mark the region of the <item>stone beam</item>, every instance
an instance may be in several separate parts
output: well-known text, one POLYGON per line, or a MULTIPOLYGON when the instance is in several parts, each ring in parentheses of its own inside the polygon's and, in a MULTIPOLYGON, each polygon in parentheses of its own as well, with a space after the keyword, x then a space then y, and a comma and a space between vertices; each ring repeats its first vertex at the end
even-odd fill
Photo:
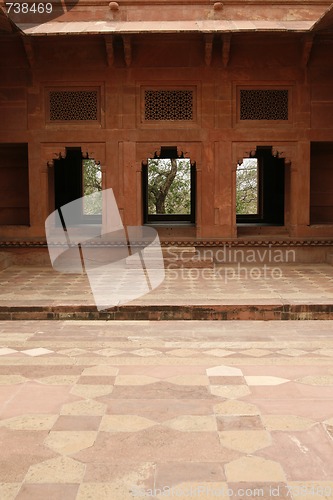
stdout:
POLYGON ((111 67, 113 66, 114 62, 114 55, 113 36, 111 35, 105 35, 104 38, 106 53, 106 57, 108 66, 111 67))

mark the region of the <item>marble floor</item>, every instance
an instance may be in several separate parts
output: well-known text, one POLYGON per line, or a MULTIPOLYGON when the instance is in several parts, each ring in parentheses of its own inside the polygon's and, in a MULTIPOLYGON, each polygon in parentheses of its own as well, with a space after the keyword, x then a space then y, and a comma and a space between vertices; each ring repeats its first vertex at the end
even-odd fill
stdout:
POLYGON ((124 500, 136 498, 162 499, 166 498, 241 499, 247 498, 309 500, 333 499, 333 323, 328 321, 5 321, 0 321, 0 500, 124 500))

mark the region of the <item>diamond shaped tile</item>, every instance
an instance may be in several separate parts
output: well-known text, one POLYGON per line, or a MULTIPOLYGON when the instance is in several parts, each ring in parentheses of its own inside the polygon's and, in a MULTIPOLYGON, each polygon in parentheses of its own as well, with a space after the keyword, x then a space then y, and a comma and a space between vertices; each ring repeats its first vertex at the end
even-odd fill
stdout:
POLYGON ((258 450, 266 447, 271 444, 271 438, 270 433, 264 430, 239 430, 235 431, 225 431, 219 432, 220 441, 222 446, 238 451, 245 453, 252 453, 258 450))
POLYGON ((29 483, 81 483, 86 469, 86 465, 80 462, 65 456, 59 457, 35 464, 30 467, 26 476, 25 477, 25 481, 29 483))
POLYGON ((17 350, 9 348, 5 347, 7 348, 0 348, 0 356, 2 356, 12 354, 19 351, 17 351, 17 350))
POLYGON ((290 382, 290 380, 288 379, 272 376, 245 376, 244 378, 249 386, 273 386, 280 385, 284 383, 290 382))
POLYGON ((229 351, 222 349, 210 349, 212 350, 204 351, 204 354, 210 355, 218 357, 225 357, 236 353, 233 351, 229 351))
POLYGON ((306 385, 317 386, 333 386, 333 375, 327 375, 313 376, 309 375, 311 376, 306 376, 295 380, 296 382, 301 383, 306 385))
POLYGON ((320 349, 315 351, 314 350, 313 354, 318 354, 324 356, 333 357, 333 349, 320 349))
POLYGON ((249 387, 245 385, 232 385, 228 386, 224 385, 212 385, 211 387, 210 385, 210 390, 211 394, 217 396, 229 399, 237 399, 248 395, 251 393, 249 387))
POLYGON ((217 427, 216 420, 214 416, 199 416, 183 415, 168 421, 163 422, 163 425, 175 430, 186 432, 206 432, 217 431, 217 427))
POLYGON ((96 351, 94 351, 94 353, 104 356, 110 357, 115 356, 122 354, 124 354, 126 351, 110 348, 107 348, 96 351))
POLYGON ((273 353, 271 351, 262 349, 258 349, 252 348, 254 349, 247 349, 239 352, 242 353, 242 354, 254 357, 261 357, 266 356, 273 353))
POLYGON ((242 457, 225 465, 225 469, 227 480, 230 482, 242 482, 248 481, 250 482, 261 481, 265 482, 270 481, 281 481, 285 482, 286 478, 283 470, 280 464, 274 461, 254 456, 249 456, 247 457, 242 457))
POLYGON ((29 356, 35 357, 44 355, 49 354, 54 352, 54 351, 43 348, 32 348, 34 349, 30 349, 21 351, 23 353, 29 356))
POLYGON ((160 351, 148 348, 144 348, 133 351, 131 351, 131 354, 133 354, 144 357, 155 356, 161 355, 164 354, 160 351))
POLYGON ((251 415, 259 415, 260 413, 259 409, 255 405, 241 401, 233 400, 228 400, 213 406, 215 415, 219 415, 244 416, 251 415))
POLYGON ((188 357, 200 354, 197 351, 189 349, 176 349, 174 350, 168 351, 166 354, 168 355, 180 357, 188 357))
POLYGON ((316 422, 307 418, 293 415, 263 415, 262 420, 264 424, 266 429, 270 431, 301 431, 309 429, 316 424, 316 422))
POLYGON ((302 356, 309 353, 307 351, 295 349, 289 348, 291 349, 285 349, 277 351, 280 354, 293 357, 297 357, 302 356))

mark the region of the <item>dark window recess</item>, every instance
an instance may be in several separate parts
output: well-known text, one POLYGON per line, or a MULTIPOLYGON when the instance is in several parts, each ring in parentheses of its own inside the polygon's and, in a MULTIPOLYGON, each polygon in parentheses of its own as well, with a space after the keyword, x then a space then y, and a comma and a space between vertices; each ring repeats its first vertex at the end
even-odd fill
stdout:
POLYGON ((154 158, 148 159, 146 164, 143 164, 142 169, 143 200, 144 218, 144 223, 195 223, 195 188, 196 170, 195 163, 191 163, 190 159, 184 157, 183 153, 178 155, 176 147, 161 147, 160 154, 155 153, 154 158))
POLYGON ((152 120, 189 121, 193 120, 193 90, 146 90, 144 93, 144 119, 149 121, 152 120))
POLYGON ((240 92, 240 120, 288 120, 288 109, 289 105, 288 101, 289 99, 288 90, 284 90, 246 89, 248 90, 242 89, 240 92))
POLYGON ((25 143, 10 143, 6 144, 0 144, 0 225, 29 225, 30 220, 29 215, 29 179, 28 156, 28 145, 25 143))
POLYGON ((93 160, 87 157, 83 157, 81 148, 73 147, 68 147, 66 150, 66 157, 54 160, 54 178, 55 200, 55 209, 61 209, 61 207, 77 199, 82 198, 82 202, 77 213, 73 215, 74 224, 91 223, 101 223, 101 207, 85 197, 102 190, 100 165, 93 160))
POLYGON ((49 91, 49 117, 50 121, 98 121, 98 92, 94 90, 84 90, 76 91, 49 91))
MULTIPOLYGON (((284 225, 285 173, 285 165, 284 158, 279 158, 278 154, 273 156, 272 151, 272 147, 258 146, 255 153, 252 158, 257 160, 257 182, 253 183, 253 197, 255 197, 255 209, 248 210, 248 213, 237 213, 237 223, 246 223, 284 225)), ((240 186, 237 186, 237 195, 239 195, 240 186)), ((245 192, 246 196, 249 197, 249 193, 245 192)), ((249 186, 247 186, 246 190, 249 190, 249 186)))

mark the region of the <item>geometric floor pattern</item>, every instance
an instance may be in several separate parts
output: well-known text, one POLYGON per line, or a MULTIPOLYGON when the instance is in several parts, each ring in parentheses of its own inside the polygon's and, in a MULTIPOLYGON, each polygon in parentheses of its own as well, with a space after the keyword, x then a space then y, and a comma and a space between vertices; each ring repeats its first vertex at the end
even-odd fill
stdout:
POLYGON ((0 500, 125 500, 135 498, 163 498, 238 499, 248 498, 309 500, 333 499, 333 327, 330 321, 203 321, 11 321, 0 321, 0 500))

